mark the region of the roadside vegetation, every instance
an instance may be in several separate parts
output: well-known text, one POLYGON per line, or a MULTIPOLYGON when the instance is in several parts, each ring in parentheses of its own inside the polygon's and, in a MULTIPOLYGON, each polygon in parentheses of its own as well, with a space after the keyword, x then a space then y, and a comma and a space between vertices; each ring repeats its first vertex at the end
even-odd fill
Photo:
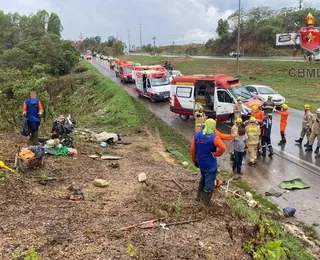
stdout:
MULTIPOLYGON (((251 209, 240 200, 229 196, 227 201, 221 191, 215 196, 219 204, 216 209, 208 213, 194 198, 198 179, 190 173, 197 172, 189 158, 189 142, 154 115, 140 102, 136 101, 117 85, 104 77, 86 61, 78 62, 79 54, 71 43, 60 39, 61 23, 56 14, 48 15, 44 10, 27 17, 0 13, 1 25, 6 33, 2 35, 0 75, 1 113, 1 142, 0 159, 12 165, 16 147, 26 147, 26 140, 14 133, 19 124, 22 103, 30 90, 36 90, 45 107, 44 123, 41 127, 42 134, 48 134, 53 120, 60 114, 71 113, 77 121, 77 126, 97 131, 120 132, 123 137, 133 141, 133 145, 118 148, 125 156, 119 169, 112 169, 108 163, 90 159, 87 155, 103 149, 98 145, 87 142, 79 135, 75 140, 79 154, 75 157, 48 157, 43 167, 24 174, 8 174, 1 169, 0 188, 0 198, 3 208, 2 229, 0 243, 1 256, 8 260, 8 255, 15 259, 40 259, 45 254, 50 260, 57 256, 63 259, 76 259, 81 252, 81 257, 120 255, 126 254, 135 259, 160 258, 172 253, 172 244, 176 242, 174 258, 196 255, 201 259, 214 259, 231 253, 237 259, 248 259, 249 255, 260 259, 314 259, 306 252, 308 247, 283 229, 281 220, 276 213, 276 207, 257 194, 253 194, 262 206, 257 209, 251 209), (185 228, 171 227, 175 236, 170 239, 156 228, 146 232, 141 229, 123 232, 115 230, 125 224, 152 218, 156 215, 170 221, 189 220, 194 217, 206 217, 203 221, 185 228), (86 200, 74 202, 65 199, 68 185, 81 182, 86 200), (105 190, 91 186, 92 180, 100 176, 111 179, 111 187, 105 190), (146 171, 151 180, 151 185, 142 186, 135 180, 139 171, 146 171), (179 182, 187 181, 182 192, 175 185, 168 188, 163 179, 177 178, 179 182), (37 176, 58 178, 56 182, 44 185, 31 181, 37 176), (12 54, 13 50, 21 54, 24 62, 18 62, 20 57, 12 54), (12 232, 18 225, 21 232, 12 232)), ((229 179, 228 174, 221 173, 221 179, 229 179)), ((249 190, 243 185, 244 192, 249 190)))
MULTIPOLYGON (((306 62, 268 61, 259 61, 252 60, 248 61, 240 59, 240 79, 243 84, 261 84, 270 86, 284 96, 289 107, 295 108, 301 110, 303 109, 303 105, 309 103, 313 112, 318 108, 320 99, 320 85, 317 77, 310 78, 304 77, 290 77, 293 75, 298 75, 298 70, 303 69, 312 68, 320 71, 320 63, 314 63, 310 64, 306 62)), ((236 60, 218 60, 204 59, 182 58, 153 57, 135 56, 125 56, 126 59, 146 65, 153 64, 164 64, 165 61, 170 61, 174 68, 181 71, 183 75, 204 74, 219 74, 217 73, 227 74, 236 77, 236 60)))

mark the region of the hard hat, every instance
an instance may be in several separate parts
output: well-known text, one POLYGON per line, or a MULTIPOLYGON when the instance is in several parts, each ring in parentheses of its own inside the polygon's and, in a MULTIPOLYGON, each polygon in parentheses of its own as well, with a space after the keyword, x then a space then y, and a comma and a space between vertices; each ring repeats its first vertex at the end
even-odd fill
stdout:
POLYGON ((203 110, 204 109, 202 105, 198 105, 198 110, 203 110))
POLYGON ((309 110, 310 109, 310 105, 306 104, 305 103, 304 108, 305 110, 309 110))
POLYGON ((237 97, 237 101, 241 101, 243 99, 240 97, 241 96, 237 97))
POLYGON ((270 95, 268 95, 268 99, 272 99, 272 96, 270 95))
POLYGON ((320 114, 320 108, 319 107, 316 111, 316 114, 320 114))
POLYGON ((252 108, 253 111, 257 111, 259 109, 257 105, 253 105, 252 108))
POLYGON ((283 104, 280 106, 284 109, 288 109, 288 105, 287 104, 283 104))
POLYGON ((250 117, 249 122, 256 122, 256 118, 254 117, 250 117))
POLYGON ((241 123, 243 122, 242 118, 238 117, 240 118, 237 118, 235 122, 238 123, 242 124, 241 123))

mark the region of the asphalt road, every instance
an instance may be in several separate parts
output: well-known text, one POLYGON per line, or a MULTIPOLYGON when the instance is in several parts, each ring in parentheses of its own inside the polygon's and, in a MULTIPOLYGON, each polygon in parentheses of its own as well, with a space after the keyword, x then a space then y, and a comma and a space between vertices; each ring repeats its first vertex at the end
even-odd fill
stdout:
MULTIPOLYGON (((244 56, 239 58, 240 60, 253 61, 257 61, 255 60, 262 61, 269 61, 288 62, 309 62, 300 56, 298 57, 266 57, 260 58, 262 57, 246 57, 244 56)), ((189 56, 187 57, 198 59, 204 59, 223 60, 236 60, 236 58, 219 56, 189 56)), ((162 54, 158 56, 171 58, 176 57, 186 57, 186 55, 162 55, 162 54)), ((147 56, 152 57, 149 53, 143 53, 142 52, 142 56, 147 56)), ((139 56, 141 55, 140 53, 130 53, 130 55, 139 56)))
MULTIPOLYGON (((295 145, 294 140, 299 137, 302 115, 303 112, 294 109, 290 109, 289 121, 287 129, 287 144, 282 147, 277 145, 280 139, 279 121, 280 117, 275 114, 273 118, 272 143, 276 154, 271 158, 267 157, 259 159, 257 166, 251 167, 247 165, 243 165, 244 178, 250 185, 263 194, 271 188, 281 192, 285 192, 280 198, 268 197, 282 208, 289 206, 296 208, 295 219, 310 225, 315 223, 319 225, 320 207, 319 191, 320 183, 320 157, 316 158, 314 153, 304 151, 304 147, 295 145), (283 181, 295 179, 300 177, 306 184, 311 185, 309 189, 298 190, 286 192, 277 186, 283 181)), ((186 123, 170 111, 168 102, 163 102, 153 103, 145 98, 141 98, 137 95, 134 85, 129 84, 123 85, 118 78, 116 78, 114 72, 110 70, 106 61, 93 61, 93 65, 105 76, 109 78, 127 91, 130 95, 144 103, 148 109, 160 118, 170 126, 178 130, 188 141, 192 139, 194 127, 194 121, 191 117, 186 123)), ((219 161, 220 166, 224 169, 231 171, 231 166, 228 152, 219 161)), ((218 128, 225 133, 230 133, 231 125, 227 124, 219 124, 218 128)), ((316 226, 315 229, 320 235, 320 226, 316 226)))

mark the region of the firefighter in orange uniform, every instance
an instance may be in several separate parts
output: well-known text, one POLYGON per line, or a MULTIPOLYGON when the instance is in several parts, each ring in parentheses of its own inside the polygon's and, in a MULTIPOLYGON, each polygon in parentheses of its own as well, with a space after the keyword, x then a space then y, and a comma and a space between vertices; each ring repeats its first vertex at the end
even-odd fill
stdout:
POLYGON ((282 145, 286 143, 285 128, 286 130, 288 116, 289 114, 288 109, 288 105, 286 104, 282 104, 281 106, 282 110, 280 111, 275 110, 276 113, 280 115, 281 115, 280 125, 280 129, 281 139, 278 145, 282 145))
POLYGON ((261 124, 264 118, 264 114, 262 110, 260 109, 259 108, 257 105, 253 105, 252 107, 252 111, 253 111, 251 116, 255 118, 256 118, 256 119, 259 123, 260 124, 261 124))

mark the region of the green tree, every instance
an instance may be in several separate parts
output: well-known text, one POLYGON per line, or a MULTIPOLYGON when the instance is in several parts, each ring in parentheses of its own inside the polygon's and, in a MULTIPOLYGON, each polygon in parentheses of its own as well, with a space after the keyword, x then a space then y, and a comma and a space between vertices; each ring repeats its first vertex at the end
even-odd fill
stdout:
POLYGON ((219 19, 218 21, 217 30, 216 28, 216 33, 217 33, 219 37, 223 37, 224 35, 229 33, 229 24, 227 20, 219 19))
POLYGON ((48 23, 47 32, 50 33, 57 35, 60 37, 61 37, 61 33, 63 29, 59 16, 55 13, 51 13, 49 18, 48 23))

